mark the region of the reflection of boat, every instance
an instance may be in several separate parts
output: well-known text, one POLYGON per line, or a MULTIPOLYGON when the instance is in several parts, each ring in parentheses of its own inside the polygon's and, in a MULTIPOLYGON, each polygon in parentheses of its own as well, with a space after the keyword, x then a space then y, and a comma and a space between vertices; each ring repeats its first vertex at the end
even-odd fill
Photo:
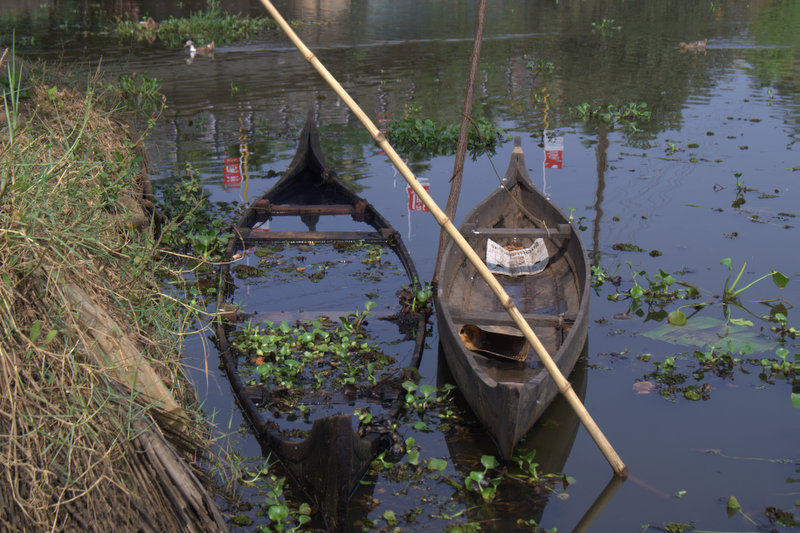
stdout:
MULTIPOLYGON (((395 294, 402 286, 393 280, 377 288, 362 279, 341 278, 330 283, 328 279, 316 279, 305 300, 289 282, 277 283, 270 276, 254 279, 237 278, 237 265, 223 264, 220 274, 220 289, 217 301, 216 339, 224 367, 238 402, 263 447, 279 458, 286 469, 319 504, 329 530, 345 527, 348 499, 374 457, 393 443, 387 422, 399 411, 403 380, 410 379, 409 368, 418 368, 424 343, 426 316, 402 309, 395 294), (366 331, 379 330, 396 336, 380 339, 403 356, 377 380, 365 385, 351 382, 325 396, 320 392, 305 405, 301 423, 294 416, 284 416, 268 402, 280 392, 281 386, 271 384, 249 365, 244 353, 234 346, 238 328, 230 319, 230 303, 235 281, 247 284, 247 291, 239 291, 238 298, 247 298, 256 315, 275 316, 288 328, 311 317, 338 317, 343 311, 308 312, 311 305, 356 305, 354 299, 386 289, 391 292, 389 303, 381 302, 381 309, 396 305, 395 324, 382 319, 370 322, 366 331), (354 430, 353 405, 376 411, 375 420, 354 430), (396 340, 398 325, 405 338, 396 340), (312 411, 320 418, 308 417, 307 411, 312 411), (287 286, 290 293, 280 296, 287 286), (306 438, 290 437, 299 433, 306 438)), ((299 249, 319 249, 327 246, 330 254, 341 254, 341 243, 378 244, 382 250, 394 252, 403 267, 391 271, 410 287, 417 286, 416 271, 400 236, 372 206, 343 186, 321 155, 317 130, 310 115, 293 161, 283 176, 269 191, 252 203, 242 216, 226 249, 227 257, 259 260, 260 252, 271 246, 297 244, 299 249), (258 225, 267 221, 296 222, 298 216, 305 226, 302 231, 259 230, 258 225), (337 227, 332 215, 350 215, 347 231, 317 231, 316 227, 326 221, 337 227), (256 253, 247 253, 252 246, 256 253)), ((313 377, 323 363, 319 361, 305 371, 313 377)), ((356 263, 358 268, 363 268, 362 262, 340 260, 329 263, 356 263)), ((297 364, 299 355, 291 352, 286 358, 297 364)), ((332 349, 322 358, 333 360, 332 349)), ((348 356, 351 348, 337 352, 348 356)))
MULTIPOLYGON (((580 424, 579 418, 564 397, 557 397, 544 412, 537 423, 523 438, 515 453, 517 457, 529 454, 535 449, 534 462, 539 464, 538 474, 561 474, 574 444, 580 424)), ((497 531, 531 530, 530 526, 518 525, 517 520, 540 522, 549 496, 547 491, 536 491, 530 484, 505 477, 499 485, 494 501, 497 505, 479 505, 469 506, 469 521, 483 524, 482 530, 497 531)), ((456 468, 466 477, 473 471, 482 469, 481 462, 482 455, 494 455, 493 446, 480 426, 465 421, 464 426, 445 435, 450 458, 456 468)), ((585 396, 588 374, 586 365, 578 363, 570 377, 570 383, 581 401, 585 396)), ((446 383, 451 376, 442 363, 443 355, 440 349, 440 364, 437 379, 440 386, 446 383)), ((509 464, 510 473, 514 473, 514 464, 509 464)), ((456 395, 457 402, 464 399, 456 395)))
MULTIPOLYGON (((496 442, 503 458, 510 458, 517 442, 533 425, 558 393, 558 388, 491 290, 454 243, 450 242, 445 250, 438 275, 439 283, 436 293, 436 308, 440 338, 449 367, 460 390, 496 442)), ((468 214, 459 230, 479 255, 486 254, 490 239, 505 248, 535 247, 537 239, 542 238, 549 258, 545 269, 533 275, 497 276, 563 374, 569 375, 585 343, 587 332, 590 275, 584 245, 576 229, 558 208, 543 196, 530 182, 518 138, 502 185, 468 214)))

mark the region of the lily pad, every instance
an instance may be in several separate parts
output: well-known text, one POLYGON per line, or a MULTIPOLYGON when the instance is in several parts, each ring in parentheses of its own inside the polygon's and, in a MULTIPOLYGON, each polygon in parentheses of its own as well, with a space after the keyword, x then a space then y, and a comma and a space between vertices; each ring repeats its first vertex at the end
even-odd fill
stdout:
POLYGON ((756 329, 742 324, 730 323, 710 317, 695 317, 678 327, 664 323, 657 328, 642 334, 646 337, 676 345, 702 348, 712 344, 721 344, 729 346, 731 350, 739 351, 748 346, 755 352, 765 352, 774 350, 774 344, 763 337, 759 336, 756 329))

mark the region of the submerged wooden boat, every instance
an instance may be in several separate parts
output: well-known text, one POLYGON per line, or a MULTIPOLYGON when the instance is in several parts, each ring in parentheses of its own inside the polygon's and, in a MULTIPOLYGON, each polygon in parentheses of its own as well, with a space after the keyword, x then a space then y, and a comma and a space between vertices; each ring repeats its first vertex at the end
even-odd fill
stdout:
MULTIPOLYGON (((220 268, 220 288, 217 301, 216 339, 224 368, 236 398, 265 452, 277 457, 290 474, 318 504, 329 530, 341 530, 346 524, 348 500, 375 456, 392 445, 395 436, 387 427, 400 410, 404 393, 402 385, 420 364, 428 316, 405 309, 395 293, 419 288, 415 268, 398 232, 370 204, 345 187, 329 167, 321 153, 317 129, 310 115, 291 165, 275 185, 247 208, 237 225, 225 251, 231 262, 220 268), (316 329, 307 328, 310 335, 319 334, 313 342, 319 347, 332 338, 320 329, 320 323, 347 322, 341 307, 357 305, 351 298, 378 291, 365 283, 376 278, 373 260, 365 267, 358 261, 339 259, 325 262, 318 272, 324 273, 347 262, 360 268, 374 268, 366 276, 342 277, 333 281, 318 277, 304 295, 297 293, 310 282, 302 276, 313 267, 308 260, 297 267, 282 268, 304 284, 295 287, 289 281, 282 283, 266 274, 255 279, 241 275, 237 265, 244 260, 261 261, 270 256, 269 247, 295 246, 311 253, 340 253, 348 244, 358 247, 375 245, 394 254, 401 266, 390 268, 378 257, 379 269, 384 267, 402 280, 387 283, 398 312, 387 320, 371 322, 383 331, 400 329, 403 339, 382 339, 386 346, 399 346, 397 355, 381 357, 398 363, 380 376, 369 373, 370 383, 345 382, 337 392, 318 391, 299 408, 304 409, 300 416, 285 415, 269 401, 287 393, 284 386, 262 379, 236 340, 242 330, 241 315, 249 312, 249 328, 258 318, 299 328, 313 320, 316 329), (247 291, 238 291, 236 304, 249 297, 246 309, 231 312, 235 285, 246 284, 247 291), (360 425, 353 415, 354 406, 381 412, 373 417, 362 418, 360 425), (265 229, 266 224, 288 221, 301 229, 265 229), (317 230, 328 222, 336 230, 317 230), (311 429, 296 429, 301 421, 311 429)), ((361 344, 367 336, 361 319, 348 323, 361 344)), ((322 363, 315 361, 307 379, 323 374, 322 363)), ((312 390, 314 382, 300 380, 298 389, 312 390)), ((282 355, 273 364, 287 364, 282 355)), ((270 353, 252 359, 263 362, 270 353)), ((274 262, 284 261, 289 253, 274 262)), ((381 310, 390 306, 384 301, 381 310)), ((384 278, 374 282, 386 284, 384 278)))
MULTIPOLYGON (((517 443, 534 424, 559 392, 557 386, 538 358, 485 282, 452 241, 446 247, 438 274, 439 283, 434 295, 440 339, 447 362, 456 383, 473 410, 495 441, 503 458, 510 459, 517 443)), ((474 208, 466 217, 459 230, 480 257, 486 256, 487 248, 522 249, 544 245, 547 257, 544 269, 537 273, 521 275, 495 274, 564 375, 570 374, 584 346, 587 335, 590 273, 585 248, 579 233, 562 212, 533 186, 525 166, 524 155, 517 138, 502 185, 474 208)))

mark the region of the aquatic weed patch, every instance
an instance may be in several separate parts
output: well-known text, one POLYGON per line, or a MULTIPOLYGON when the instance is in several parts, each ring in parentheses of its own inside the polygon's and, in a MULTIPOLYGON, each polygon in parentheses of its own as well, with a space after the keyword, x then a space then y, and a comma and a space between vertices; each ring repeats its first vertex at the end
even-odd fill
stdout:
POLYGON ((593 105, 587 102, 585 102, 570 108, 571 113, 585 122, 597 122, 604 123, 611 126, 618 125, 636 131, 640 123, 649 122, 651 118, 651 113, 646 103, 638 103, 632 102, 622 105, 607 104, 593 105))
POLYGON ((648 394, 652 389, 673 402, 680 397, 693 401, 710 399, 716 382, 721 379, 733 380, 737 377, 755 375, 761 384, 795 383, 800 372, 800 347, 796 346, 797 329, 789 324, 787 307, 782 300, 759 300, 759 304, 769 306, 769 313, 761 316, 751 312, 742 305, 740 296, 762 281, 770 278, 779 290, 788 284, 790 278, 774 270, 746 283, 742 281, 745 264, 735 273, 731 259, 725 258, 720 263, 728 269, 721 294, 710 300, 680 304, 683 300, 699 300, 701 289, 676 278, 662 269, 652 276, 643 270, 635 270, 631 262, 626 262, 631 272, 629 289, 619 289, 623 282, 616 269, 610 273, 599 265, 592 265, 592 283, 598 293, 602 287, 614 286, 607 299, 617 302, 628 301, 628 312, 615 314, 616 319, 639 317, 661 324, 639 335, 674 345, 691 347, 693 352, 667 356, 658 360, 649 354, 638 356, 642 361, 654 365, 654 369, 644 374, 633 387, 640 394, 648 394), (708 312, 716 309, 722 311, 722 318, 710 317, 708 312), (734 309, 746 312, 745 318, 734 316, 734 309), (692 310, 688 317, 684 310, 692 310))
POLYGON ((232 343, 245 359, 239 367, 248 385, 263 387, 263 404, 269 410, 287 417, 290 421, 301 419, 307 421, 323 412, 340 409, 339 405, 346 404, 358 398, 371 399, 379 403, 388 399, 381 396, 383 389, 389 390, 403 375, 403 369, 393 366, 395 358, 383 352, 375 343, 371 342, 363 326, 375 303, 367 302, 364 310, 352 312, 336 321, 324 316, 312 321, 301 322, 291 325, 285 321, 275 324, 268 322, 257 324, 250 323, 232 335, 232 343))
MULTIPOLYGON (((386 258, 391 256, 386 247, 379 244, 367 243, 363 242, 330 244, 320 243, 300 244, 287 242, 274 244, 269 247, 255 249, 252 253, 259 258, 257 268, 262 274, 262 279, 277 282, 285 282, 293 280, 308 280, 314 283, 318 283, 334 272, 342 276, 349 277, 362 282, 379 283, 387 276, 400 273, 398 268, 391 259, 386 258)), ((255 271, 247 277, 256 278, 255 271)), ((236 272, 237 266, 231 268, 236 272)))
MULTIPOLYGON (((192 39, 199 44, 213 42, 218 45, 253 38, 263 31, 277 29, 277 23, 264 17, 253 18, 248 16, 232 15, 223 10, 218 0, 208 0, 206 9, 197 11, 185 18, 171 16, 162 21, 144 22, 127 19, 118 20, 111 33, 121 38, 152 41, 160 40, 173 47, 183 46, 186 40, 192 39)), ((294 25, 299 25, 295 20, 294 25)))
POLYGON ((405 413, 397 429, 405 436, 403 441, 373 461, 368 479, 376 479, 386 490, 380 494, 372 494, 362 499, 369 513, 362 519, 363 526, 371 528, 384 527, 395 519, 395 526, 414 528, 423 523, 429 528, 448 531, 478 531, 480 524, 497 520, 512 506, 521 506, 529 516, 536 516, 530 523, 517 526, 533 527, 538 518, 535 510, 543 508, 550 496, 562 493, 573 480, 564 474, 543 472, 536 459, 536 449, 522 451, 510 461, 503 465, 495 456, 482 452, 485 432, 463 403, 455 401, 455 389, 452 385, 436 386, 406 382, 405 413), (431 431, 444 434, 450 449, 449 459, 431 455, 427 450, 428 436, 431 431))
MULTIPOLYGON (((416 158, 427 158, 455 153, 459 136, 460 124, 441 125, 431 119, 425 119, 409 115, 402 118, 389 121, 386 125, 387 136, 398 151, 416 158)), ((489 121, 482 118, 471 121, 468 140, 468 150, 473 159, 484 153, 493 154, 498 146, 510 137, 503 129, 495 126, 489 121)))

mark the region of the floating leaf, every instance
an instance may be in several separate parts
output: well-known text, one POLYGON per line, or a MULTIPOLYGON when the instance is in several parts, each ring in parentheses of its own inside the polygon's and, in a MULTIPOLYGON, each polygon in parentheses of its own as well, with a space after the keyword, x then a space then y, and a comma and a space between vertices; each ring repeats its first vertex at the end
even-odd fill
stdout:
POLYGON ((499 463, 495 457, 491 455, 482 455, 481 459, 481 463, 484 467, 488 469, 493 468, 497 468, 499 465, 499 463))
POLYGON ((774 343, 760 336, 754 329, 736 325, 711 317, 697 316, 680 328, 676 328, 669 325, 662 325, 642 334, 643 336, 677 345, 702 348, 709 345, 724 346, 730 351, 769 352, 774 351, 774 343))
POLYGON ((445 469, 447 465, 447 461, 442 459, 436 458, 432 458, 428 460, 427 465, 428 469, 441 472, 445 469))
POLYGON ((420 454, 419 450, 412 449, 407 452, 407 456, 408 456, 407 462, 412 465, 417 466, 419 463, 420 454))
POLYGON ((729 320, 730 323, 741 326, 753 327, 755 325, 752 321, 745 319, 743 319, 733 318, 729 320))
POLYGON ((634 285, 630 290, 630 294, 633 299, 636 300, 640 299, 643 295, 644 293, 642 288, 638 285, 634 285))
POLYGON ((681 310, 676 310, 669 313, 668 318, 668 324, 675 326, 682 326, 686 325, 687 320, 686 316, 681 310))
POLYGON ((800 409, 800 393, 792 393, 791 396, 792 403, 793 407, 800 409))
POLYGON ((729 511, 733 511, 735 512, 741 509, 741 506, 738 501, 736 497, 732 495, 732 496, 729 497, 727 504, 727 508, 729 511))
POLYGON ((634 244, 628 243, 616 243, 612 245, 612 249, 620 251, 643 252, 647 250, 645 250, 638 246, 634 244))
POLYGON ((435 394, 436 390, 436 387, 431 385, 425 384, 419 386, 419 392, 426 398, 430 397, 431 395, 435 394))
POLYGON ((271 521, 276 522, 282 522, 289 514, 289 510, 287 506, 283 505, 274 505, 269 507, 268 512, 269 517, 271 521))
POLYGON ((469 478, 473 481, 479 484, 482 482, 485 476, 484 472, 478 471, 471 471, 469 475, 469 478))
POLYGON ((410 393, 414 392, 417 388, 417 386, 414 382, 408 381, 404 381, 402 384, 403 389, 410 393))
POLYGON ((397 519, 395 513, 390 509, 388 509, 383 512, 382 517, 386 521, 389 526, 393 526, 397 524, 397 519))
POLYGON ((782 289, 788 284, 789 278, 783 274, 777 271, 772 270, 772 278, 775 285, 782 289))

